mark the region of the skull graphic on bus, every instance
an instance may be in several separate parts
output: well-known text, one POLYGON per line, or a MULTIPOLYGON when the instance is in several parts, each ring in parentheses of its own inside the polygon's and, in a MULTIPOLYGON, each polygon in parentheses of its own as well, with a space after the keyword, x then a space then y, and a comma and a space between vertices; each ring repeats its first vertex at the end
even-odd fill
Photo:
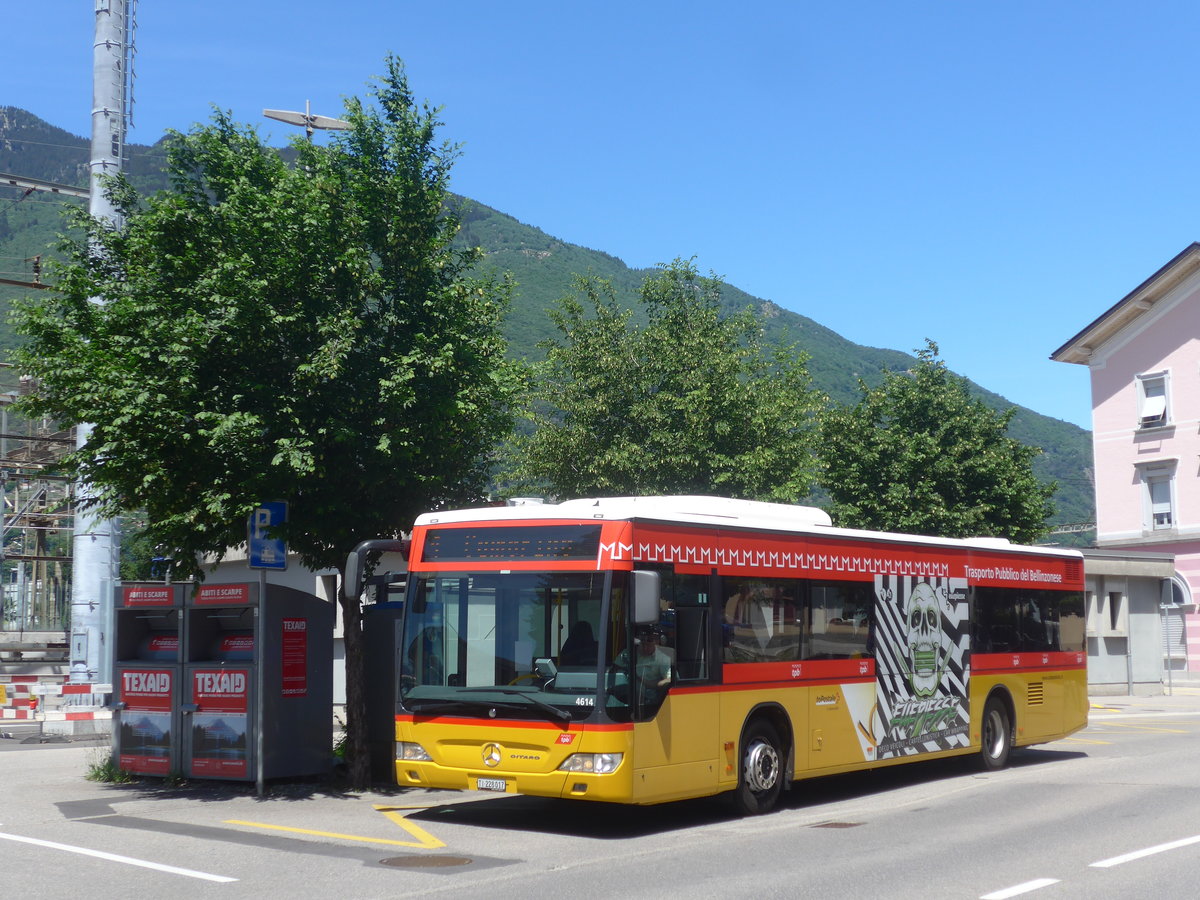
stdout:
POLYGON ((949 652, 943 650, 940 605, 940 592, 928 583, 921 582, 914 586, 909 596, 906 617, 909 678, 915 696, 921 698, 931 697, 936 691, 949 660, 949 652))

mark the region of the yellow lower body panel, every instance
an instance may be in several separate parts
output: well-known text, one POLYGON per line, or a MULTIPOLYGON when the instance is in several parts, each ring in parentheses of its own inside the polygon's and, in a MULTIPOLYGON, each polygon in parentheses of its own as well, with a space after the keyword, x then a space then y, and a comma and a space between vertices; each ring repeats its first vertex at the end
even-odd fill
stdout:
POLYGON ((396 726, 396 740, 419 744, 432 759, 428 760, 396 759, 397 784, 436 789, 467 790, 628 802, 632 794, 631 735, 630 727, 592 727, 573 725, 567 729, 548 724, 491 722, 479 723, 430 719, 415 723, 399 720, 396 726), (581 754, 622 754, 622 762, 612 774, 563 771, 559 767, 570 755, 581 754))
POLYGON ((998 693, 1010 705, 1014 723, 1014 744, 1023 746, 1057 740, 1087 726, 1087 674, 1082 669, 978 675, 971 678, 969 746, 908 755, 887 755, 878 749, 885 730, 875 702, 873 682, 733 690, 672 691, 654 720, 626 725, 575 723, 566 728, 550 723, 449 719, 397 720, 396 740, 421 745, 429 760, 396 760, 397 783, 403 786, 519 794, 640 804, 652 804, 719 793, 734 788, 738 783, 742 732, 749 719, 765 716, 777 732, 791 778, 798 779, 978 752, 981 746, 980 725, 988 697, 998 693), (621 754, 621 760, 614 772, 566 771, 560 768, 573 754, 621 754))

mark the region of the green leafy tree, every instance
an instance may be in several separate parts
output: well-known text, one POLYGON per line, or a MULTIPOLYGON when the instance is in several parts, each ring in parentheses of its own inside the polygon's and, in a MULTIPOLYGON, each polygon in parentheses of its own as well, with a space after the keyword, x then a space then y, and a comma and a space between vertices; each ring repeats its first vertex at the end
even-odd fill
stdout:
MULTIPOLYGON (((67 469, 90 484, 102 515, 144 510, 144 542, 175 557, 177 574, 203 576, 201 559, 245 543, 247 515, 263 500, 288 500, 289 522, 276 532, 309 568, 341 568, 348 551, 363 537, 396 536, 423 510, 478 498, 487 478, 491 447, 511 429, 511 391, 499 326, 511 292, 508 283, 472 276, 479 252, 452 246, 459 219, 447 209, 448 176, 458 148, 437 140, 437 110, 415 101, 400 61, 390 58, 368 101, 350 99, 344 117, 352 126, 322 147, 299 138, 291 167, 252 130, 217 112, 210 124, 167 137, 169 189, 143 198, 122 178, 108 184, 124 222, 117 231, 77 210, 69 219, 84 237, 65 240, 55 288, 20 305, 16 321, 26 340, 17 363, 41 382, 26 411, 95 425, 87 446, 67 457, 67 469)), ((357 784, 367 777, 359 605, 343 600, 347 666, 349 754, 357 784)))
POLYGON ((1042 451, 1006 436, 1013 409, 1000 414, 969 394, 966 381, 950 372, 938 357, 938 346, 929 340, 909 373, 886 373, 882 384, 872 389, 860 380, 861 397, 855 405, 834 407, 822 419, 820 450, 822 483, 832 501, 830 511, 837 525, 950 537, 995 536, 1029 544, 1045 534, 1047 517, 1053 513, 1054 484, 1041 484, 1032 471, 1032 460, 1042 451))
POLYGON ((810 441, 823 397, 812 389, 803 358, 790 347, 768 351, 762 341, 760 323, 750 309, 723 318, 720 305, 722 283, 714 277, 700 277, 693 263, 677 259, 643 282, 639 298, 645 324, 636 324, 634 311, 618 302, 611 283, 594 277, 577 277, 576 294, 562 299, 552 315, 560 336, 541 345, 548 355, 534 378, 534 430, 518 451, 522 476, 562 497, 621 494, 714 493, 741 498, 792 502, 807 495, 815 470, 810 441))

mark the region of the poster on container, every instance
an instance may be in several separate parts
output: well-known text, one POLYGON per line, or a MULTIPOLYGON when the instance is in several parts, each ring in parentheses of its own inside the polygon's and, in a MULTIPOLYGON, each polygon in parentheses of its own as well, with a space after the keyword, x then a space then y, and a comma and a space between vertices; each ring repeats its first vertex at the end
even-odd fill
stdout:
POLYGON ((245 669, 206 668, 191 670, 192 702, 198 707, 191 717, 191 736, 189 770, 193 776, 246 779, 249 771, 248 749, 250 672, 245 669))
POLYGON ((307 673, 308 646, 307 639, 307 619, 298 617, 282 618, 281 652, 282 656, 282 668, 281 693, 283 697, 302 697, 308 694, 307 673))
POLYGON ((168 585, 146 584, 128 584, 122 586, 120 595, 123 607, 130 608, 172 607, 178 605, 176 601, 178 589, 174 586, 168 585))
POLYGON ((195 606, 231 606, 253 604, 257 599, 257 585, 242 583, 233 584, 204 584, 197 588, 192 601, 195 606))
POLYGON ((120 718, 118 763, 121 769, 137 774, 168 775, 171 767, 172 725, 172 702, 176 669, 129 668, 120 672, 119 689, 119 701, 124 704, 120 718))

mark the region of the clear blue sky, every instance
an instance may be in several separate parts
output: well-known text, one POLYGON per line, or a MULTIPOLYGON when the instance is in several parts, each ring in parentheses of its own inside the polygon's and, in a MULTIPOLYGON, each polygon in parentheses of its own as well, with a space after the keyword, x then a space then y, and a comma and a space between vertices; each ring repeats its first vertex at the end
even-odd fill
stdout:
MULTIPOLYGON (((690 256, 734 285, 810 317, 861 344, 911 351, 932 337, 952 369, 1022 405, 1090 428, 1087 371, 1047 360, 1049 354, 1200 235, 1196 224, 1200 117, 1194 114, 1200 6, 1193 2, 893 2, 625 2, 369 2, 140 0, 134 142, 153 143, 169 127, 185 130, 219 105, 281 144, 291 129, 260 118, 264 106, 338 115, 344 96, 362 93, 389 50, 404 58, 416 94, 444 107, 444 137, 464 144, 453 189, 570 242, 608 252, 637 267, 690 256)), ((90 133, 92 0, 41 0, 4 9, 5 59, 0 104, 23 107, 76 134, 90 133)))

